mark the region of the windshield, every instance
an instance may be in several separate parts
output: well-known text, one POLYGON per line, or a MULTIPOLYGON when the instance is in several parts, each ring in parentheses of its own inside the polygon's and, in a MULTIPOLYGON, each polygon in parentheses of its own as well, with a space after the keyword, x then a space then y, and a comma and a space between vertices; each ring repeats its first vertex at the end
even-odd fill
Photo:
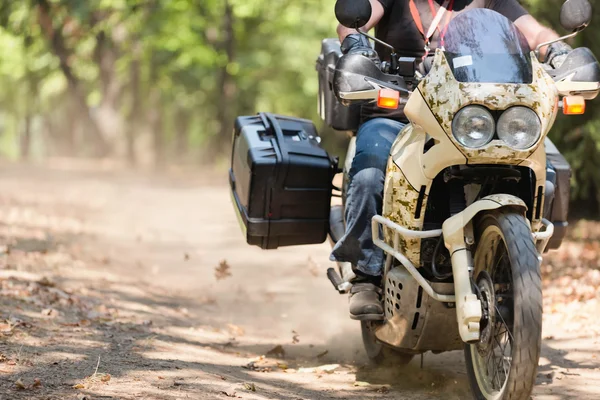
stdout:
POLYGON ((523 35, 511 21, 495 11, 484 9, 475 9, 460 14, 450 22, 445 39, 445 54, 456 79, 462 82, 530 84, 533 78, 532 64, 528 42, 523 35))

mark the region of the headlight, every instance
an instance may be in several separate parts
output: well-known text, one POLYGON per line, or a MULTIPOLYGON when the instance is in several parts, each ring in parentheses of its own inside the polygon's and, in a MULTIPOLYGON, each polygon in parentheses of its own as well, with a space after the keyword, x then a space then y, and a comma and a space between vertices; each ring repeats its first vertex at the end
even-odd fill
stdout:
POLYGON ((457 141, 466 147, 473 148, 482 147, 491 141, 494 135, 495 129, 495 121, 491 114, 486 108, 479 106, 467 106, 459 111, 455 116, 452 123, 452 132, 457 141))
POLYGON ((527 149, 534 145, 540 137, 541 133, 541 121, 535 112, 527 107, 515 106, 505 111, 498 120, 498 137, 511 147, 517 149, 527 149))

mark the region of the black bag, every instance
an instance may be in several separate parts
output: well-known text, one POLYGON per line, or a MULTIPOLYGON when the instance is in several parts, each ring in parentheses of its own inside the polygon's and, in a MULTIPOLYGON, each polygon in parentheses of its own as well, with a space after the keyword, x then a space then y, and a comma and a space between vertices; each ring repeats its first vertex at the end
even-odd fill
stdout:
POLYGON ((274 249, 281 246, 323 243, 328 235, 333 177, 337 171, 337 160, 333 159, 319 145, 320 139, 312 122, 307 120, 261 113, 257 116, 240 117, 236 118, 230 173, 230 184, 234 205, 249 244, 258 246, 264 249, 274 249))
POLYGON ((359 126, 361 105, 357 104, 349 106, 345 106, 339 102, 333 91, 333 78, 337 62, 342 56, 339 39, 329 39, 322 40, 322 49, 316 63, 316 69, 318 73, 319 90, 318 105, 319 114, 326 124, 336 130, 345 131, 357 131, 359 126))
POLYGON ((568 216, 570 196, 570 188, 571 168, 568 162, 560 153, 553 143, 548 140, 546 142, 546 150, 548 167, 547 170, 547 181, 553 184, 553 193, 546 193, 546 201, 544 213, 545 217, 551 221, 554 225, 554 233, 548 244, 547 249, 558 249, 566 235, 568 226, 568 216))

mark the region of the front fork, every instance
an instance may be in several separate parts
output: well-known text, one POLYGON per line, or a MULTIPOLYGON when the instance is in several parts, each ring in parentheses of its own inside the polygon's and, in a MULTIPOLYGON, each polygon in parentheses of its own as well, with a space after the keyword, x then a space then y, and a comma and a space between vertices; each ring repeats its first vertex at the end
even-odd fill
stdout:
POLYGON ((467 245, 474 242, 473 237, 472 220, 480 211, 493 210, 508 206, 521 208, 526 210, 526 204, 520 199, 511 195, 502 194, 489 196, 475 202, 461 212, 451 217, 445 221, 442 227, 445 245, 450 252, 454 280, 456 308, 459 332, 462 340, 467 343, 478 342, 480 333, 480 322, 482 315, 481 303, 474 292, 471 283, 471 276, 473 269, 473 257, 467 245))

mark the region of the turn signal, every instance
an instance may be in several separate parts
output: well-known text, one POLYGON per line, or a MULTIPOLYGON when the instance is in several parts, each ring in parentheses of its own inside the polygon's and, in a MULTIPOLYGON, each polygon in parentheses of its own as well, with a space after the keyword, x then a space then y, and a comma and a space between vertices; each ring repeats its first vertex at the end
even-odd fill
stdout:
POLYGON ((377 106, 381 108, 388 109, 397 109, 399 105, 399 101, 400 93, 397 91, 390 89, 381 89, 379 92, 377 102, 377 106))
POLYGON ((585 99, 581 96, 567 96, 563 98, 563 113, 566 115, 580 115, 585 113, 586 104, 585 103, 585 99))

